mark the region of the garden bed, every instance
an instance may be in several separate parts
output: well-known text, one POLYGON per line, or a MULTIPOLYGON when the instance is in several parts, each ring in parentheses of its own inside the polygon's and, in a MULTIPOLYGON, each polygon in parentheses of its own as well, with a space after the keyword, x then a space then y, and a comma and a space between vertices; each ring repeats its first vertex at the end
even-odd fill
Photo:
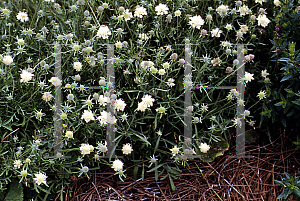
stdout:
MULTIPOLYGON (((174 193, 168 179, 156 182, 153 174, 147 173, 144 180, 140 179, 134 180, 132 174, 126 174, 127 178, 122 182, 112 175, 100 174, 93 175, 89 181, 86 177, 78 179, 75 175, 72 178, 73 182, 72 187, 74 191, 72 193, 70 188, 66 187, 64 196, 64 200, 69 200, 71 201, 80 200, 159 200, 257 200, 274 201, 284 189, 274 182, 284 176, 284 172, 288 172, 292 174, 300 170, 299 151, 296 150, 294 146, 290 146, 297 132, 297 128, 288 132, 283 129, 278 129, 278 138, 269 143, 265 135, 261 135, 259 141, 264 144, 259 146, 257 142, 246 145, 246 154, 254 157, 250 159, 231 158, 235 155, 234 137, 231 141, 232 143, 230 150, 225 153, 223 157, 217 158, 213 163, 208 163, 197 160, 189 162, 191 168, 183 167, 183 171, 174 182, 176 189, 174 193), (202 170, 204 177, 200 173, 198 167, 202 170)), ((101 173, 112 172, 109 167, 101 173)), ((132 165, 127 171, 133 170, 132 165)), ((293 197, 288 200, 296 200, 293 197)), ((57 195, 57 200, 61 196, 57 195)))

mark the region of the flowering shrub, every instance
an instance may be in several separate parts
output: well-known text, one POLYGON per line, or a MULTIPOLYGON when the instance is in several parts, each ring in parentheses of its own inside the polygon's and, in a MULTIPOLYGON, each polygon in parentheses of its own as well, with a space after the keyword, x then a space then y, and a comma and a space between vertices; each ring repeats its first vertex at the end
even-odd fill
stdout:
MULTIPOLYGON (((272 22, 271 7, 279 2, 251 1, 196 2, 178 1, 167 1, 163 3, 143 1, 120 1, 108 2, 77 0, 79 1, 37 1, 17 2, 13 5, 8 1, 1 2, 1 56, 0 72, 1 100, 2 104, 0 120, 3 141, 0 145, 0 156, 4 165, 0 167, 1 187, 15 174, 19 177, 21 182, 32 183, 37 191, 44 190, 46 184, 52 191, 60 191, 62 187, 54 183, 67 184, 69 174, 88 175, 89 171, 99 169, 99 164, 107 164, 122 178, 128 164, 149 161, 149 171, 155 171, 157 179, 159 174, 167 173, 170 179, 175 178, 173 169, 179 171, 179 165, 190 160, 187 156, 191 155, 210 161, 227 149, 226 132, 231 127, 241 126, 242 118, 253 127, 249 108, 240 116, 236 116, 236 103, 247 106, 248 101, 241 100, 241 93, 235 89, 227 90, 215 90, 220 86, 233 86, 242 82, 247 86, 256 80, 256 72, 264 69, 251 69, 256 54, 247 45, 243 51, 246 71, 245 75, 237 78, 236 74, 239 64, 236 44, 258 44, 272 22), (193 132, 192 149, 186 149, 184 135, 184 118, 187 112, 192 113, 193 132), (62 152, 51 158, 54 154, 56 128, 52 118, 58 113, 62 128, 62 152), (115 133, 114 148, 116 156, 110 161, 102 157, 108 153, 107 129, 112 126, 115 133), (61 44, 61 75, 53 73, 57 67, 57 44, 61 44), (192 88, 192 105, 185 108, 185 91, 192 88), (113 62, 115 78, 107 78, 108 62, 113 62), (114 58, 109 61, 108 44, 114 44, 114 58), (184 71, 187 64, 192 66, 192 74, 184 71), (114 94, 107 92, 110 87, 114 87, 114 94), (187 57, 192 57, 192 64, 188 63, 187 57), (57 90, 60 86, 62 93, 60 97, 57 90), (108 109, 112 105, 113 113, 108 109)), ((266 91, 256 92, 255 102, 266 98, 266 91)), ((266 78, 269 72, 265 71, 262 75, 266 78)))

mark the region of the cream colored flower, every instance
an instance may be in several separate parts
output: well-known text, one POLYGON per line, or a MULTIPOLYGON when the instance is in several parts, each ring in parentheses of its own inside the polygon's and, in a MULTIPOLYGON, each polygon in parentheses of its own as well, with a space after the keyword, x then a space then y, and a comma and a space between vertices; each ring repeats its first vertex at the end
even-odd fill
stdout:
POLYGON ((165 113, 166 109, 164 107, 160 107, 156 109, 157 112, 161 114, 165 113))
POLYGON ((21 176, 22 177, 26 177, 28 174, 27 170, 23 170, 20 172, 21 176))
POLYGON ((258 21, 258 25, 259 25, 265 28, 268 24, 270 21, 266 16, 265 14, 263 15, 259 15, 257 19, 258 21))
POLYGON ((168 14, 169 7, 168 9, 167 5, 160 3, 159 5, 155 7, 155 11, 157 12, 157 15, 161 15, 168 14))
POLYGON ((57 77, 50 77, 52 78, 48 81, 50 82, 55 86, 60 86, 61 84, 61 80, 57 77))
POLYGON ((142 6, 137 5, 135 10, 134 15, 136 17, 140 17, 141 19, 144 15, 148 15, 147 14, 146 8, 145 8, 142 6))
POLYGON ((151 61, 142 61, 140 65, 142 69, 146 69, 150 68, 154 66, 154 63, 151 61))
POLYGON ((151 95, 144 95, 144 98, 143 96, 142 100, 145 104, 147 107, 152 106, 153 106, 153 102, 155 101, 154 97, 153 99, 151 95))
POLYGON ((216 29, 212 29, 211 33, 212 37, 220 37, 220 35, 222 32, 223 31, 218 28, 214 28, 216 29))
POLYGON ((173 78, 169 78, 167 84, 170 88, 171 87, 175 86, 174 80, 175 81, 173 78))
POLYGON ((261 72, 261 76, 265 78, 270 74, 266 71, 268 70, 262 70, 261 72))
POLYGON ((210 146, 209 145, 205 143, 201 143, 199 147, 201 152, 206 153, 207 153, 207 152, 210 148, 210 146))
POLYGON ((87 123, 92 120, 95 120, 94 116, 92 112, 87 110, 84 110, 84 114, 83 112, 81 119, 84 119, 86 122, 87 123))
POLYGON ((129 12, 129 8, 128 10, 127 8, 122 16, 124 17, 125 21, 127 21, 131 19, 133 17, 132 12, 129 12))
POLYGON ((122 48, 122 42, 118 41, 115 43, 116 48, 120 48, 118 49, 122 48))
POLYGON ((20 11, 17 15, 17 19, 21 21, 22 22, 28 21, 29 20, 28 15, 26 12, 22 12, 20 11))
POLYGON ((21 167, 22 163, 22 161, 18 159, 19 160, 15 160, 13 164, 14 164, 14 168, 19 169, 21 167))
POLYGON ((111 35, 111 32, 109 28, 107 28, 109 27, 105 25, 101 25, 97 33, 97 36, 102 38, 104 39, 108 39, 109 35, 111 35))
POLYGON ((245 110, 244 113, 244 117, 249 116, 250 115, 250 111, 249 110, 245 110))
POLYGON ((158 69, 158 74, 160 75, 164 75, 165 74, 165 70, 164 69, 160 69, 159 71, 158 69))
POLYGON ((244 34, 246 34, 248 30, 248 26, 246 25, 240 25, 240 31, 244 34))
POLYGON ((232 25, 231 24, 227 24, 225 27, 225 29, 229 30, 228 31, 232 30, 232 25))
POLYGON ((35 176, 34 181, 39 185, 43 183, 46 185, 46 178, 47 178, 46 174, 40 173, 36 173, 35 176))
POLYGON ((196 15, 196 16, 189 17, 190 21, 189 24, 194 28, 200 29, 201 27, 204 23, 204 21, 200 15, 196 15))
POLYGON ((124 145, 123 146, 122 148, 123 154, 127 155, 132 153, 131 152, 133 151, 131 144, 128 143, 124 145))
POLYGON ((105 111, 101 111, 101 115, 98 117, 96 118, 101 122, 99 123, 103 126, 107 124, 114 124, 118 121, 117 120, 114 115, 111 115, 111 113, 105 111))
POLYGON ((80 148, 81 154, 86 155, 86 154, 90 154, 92 151, 93 153, 94 147, 91 145, 83 143, 80 148))
POLYGON ((114 161, 112 165, 112 168, 115 169, 113 170, 117 172, 123 169, 123 162, 118 159, 114 161))
POLYGON ((21 79, 20 82, 25 82, 26 83, 31 80, 34 75, 35 74, 30 73, 26 70, 22 70, 22 73, 20 75, 21 79))
POLYGON ((260 91, 257 96, 257 98, 258 96, 261 101, 263 99, 266 98, 266 92, 264 91, 260 91))
POLYGON ((144 33, 140 33, 139 36, 140 39, 143 40, 148 40, 150 38, 144 33))
POLYGON ((17 44, 23 46, 25 43, 24 39, 18 39, 17 44))
POLYGON ((253 77, 254 75, 255 74, 251 74, 247 72, 245 72, 245 75, 243 79, 246 83, 250 82, 255 79, 253 77))
POLYGON ((177 155, 179 152, 179 148, 177 146, 176 144, 172 149, 169 150, 172 152, 173 156, 177 155))
POLYGON ((147 108, 147 106, 144 102, 140 102, 138 105, 138 106, 137 110, 140 111, 144 112, 147 108))
POLYGON ((71 131, 66 131, 65 137, 70 138, 68 139, 73 138, 73 132, 71 131))
POLYGON ((102 106, 106 106, 109 100, 109 98, 105 96, 101 95, 100 94, 98 101, 101 107, 102 106))
POLYGON ((81 62, 74 62, 73 65, 73 67, 76 71, 80 71, 82 69, 82 65, 81 62))
POLYGON ((255 3, 260 3, 262 5, 263 2, 265 2, 265 0, 255 0, 255 3))
POLYGON ((216 10, 219 15, 223 16, 227 15, 228 8, 227 4, 226 6, 224 5, 220 5, 216 10))
POLYGON ((13 62, 13 58, 9 55, 7 55, 3 57, 3 63, 7 65, 9 65, 13 62))
POLYGON ((53 96, 52 96, 51 92, 44 92, 43 96, 42 97, 43 100, 47 102, 48 101, 50 101, 53 96))
POLYGON ((240 16, 245 16, 247 13, 248 15, 249 9, 247 5, 242 5, 244 6, 239 7, 240 16))
POLYGON ((281 4, 280 0, 274 0, 274 5, 276 6, 280 6, 281 4))
POLYGON ((122 99, 118 99, 116 100, 114 105, 116 110, 119 111, 124 111, 126 104, 122 99))
POLYGON ((181 15, 181 11, 180 10, 176 10, 174 13, 176 17, 179 17, 181 15))

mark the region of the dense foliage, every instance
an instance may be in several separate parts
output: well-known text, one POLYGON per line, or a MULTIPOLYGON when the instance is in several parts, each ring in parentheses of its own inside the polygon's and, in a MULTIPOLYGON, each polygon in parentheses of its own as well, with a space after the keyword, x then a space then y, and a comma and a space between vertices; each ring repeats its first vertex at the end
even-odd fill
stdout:
POLYGON ((138 164, 134 170, 135 177, 142 176, 145 171, 155 171, 156 178, 162 174, 171 181, 180 171, 180 164, 188 165, 189 156, 198 157, 206 161, 211 161, 228 149, 227 137, 228 129, 243 125, 244 120, 248 127, 254 127, 256 121, 263 121, 260 115, 270 117, 278 111, 274 108, 282 107, 287 116, 296 115, 294 108, 299 109, 298 89, 299 55, 295 43, 288 43, 297 39, 298 12, 289 2, 257 0, 253 1, 156 1, 89 1, 81 0, 75 1, 30 0, 26 1, 1 1, 0 6, 1 19, 0 24, 1 47, 0 80, 1 95, 0 120, 1 133, 0 156, 2 163, 0 169, 0 186, 2 190, 12 178, 18 178, 20 182, 33 186, 37 192, 57 192, 70 182, 69 174, 89 175, 91 170, 100 170, 100 164, 110 165, 121 180, 126 174, 126 167, 133 163, 138 164), (185 118, 190 113, 193 130, 190 150, 186 149, 184 136, 185 118), (289 81, 288 87, 284 88, 278 86, 279 64, 272 68, 273 63, 267 59, 271 57, 284 64, 282 82, 289 81), (246 92, 239 92, 235 88, 218 90, 222 86, 236 86, 241 83, 246 85, 246 92), (272 56, 270 51, 276 48, 290 47, 281 57, 277 54, 272 56), (56 140, 58 133, 62 136, 62 152, 55 153, 56 140), (243 65, 239 64, 237 44, 244 44, 243 55, 243 65), (191 105, 185 108, 186 92, 191 89, 191 105), (108 128, 115 133, 114 143, 109 142, 108 128), (237 105, 245 105, 245 111, 238 115, 236 110, 237 105), (113 65, 114 77, 107 76, 111 69, 109 62, 113 65), (243 67, 246 72, 241 76, 237 76, 237 71, 243 67), (107 153, 108 149, 112 144, 115 155, 107 153), (191 73, 185 71, 189 64, 192 69, 191 73), (113 48, 113 59, 109 55, 113 48), (150 161, 145 167, 145 160, 150 161), (278 97, 283 101, 277 103, 278 97), (282 94, 285 89, 287 95, 282 94))

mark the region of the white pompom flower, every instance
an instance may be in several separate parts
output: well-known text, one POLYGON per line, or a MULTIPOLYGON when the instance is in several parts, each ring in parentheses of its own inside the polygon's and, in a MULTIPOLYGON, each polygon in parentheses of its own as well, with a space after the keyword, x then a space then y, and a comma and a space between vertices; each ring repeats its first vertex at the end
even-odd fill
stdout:
POLYGON ((20 11, 17 15, 17 19, 22 22, 28 21, 29 19, 28 14, 26 12, 22 12, 20 11))
POLYGON ((3 57, 3 63, 7 65, 9 65, 13 62, 13 58, 9 55, 7 55, 3 57))
POLYGON ((201 152, 206 153, 207 153, 210 148, 210 146, 206 143, 201 143, 199 147, 201 152))
POLYGON ((123 162, 120 160, 118 159, 114 161, 112 165, 112 168, 115 169, 113 170, 117 172, 123 169, 123 162))
POLYGON ((204 21, 200 15, 195 16, 189 17, 190 21, 189 24, 194 28, 200 29, 201 27, 204 23, 204 21))
POLYGON ((157 12, 157 15, 161 15, 168 14, 169 7, 168 9, 167 5, 160 3, 159 5, 155 7, 155 11, 157 12))
POLYGON ((137 5, 136 10, 135 8, 134 16, 137 17, 141 18, 145 15, 147 15, 147 13, 146 8, 145 8, 142 6, 137 5))
POLYGON ((111 32, 109 28, 107 28, 109 27, 105 25, 101 25, 97 33, 97 36, 102 38, 104 39, 108 39, 108 38, 111 34, 111 32))
POLYGON ((119 111, 124 111, 125 107, 127 104, 125 103, 126 102, 121 99, 118 99, 116 100, 114 105, 116 110, 119 111))
POLYGON ((81 62, 74 62, 73 65, 73 67, 76 71, 80 71, 82 69, 82 65, 81 62))
POLYGON ((31 80, 34 75, 34 74, 31 73, 26 70, 22 70, 22 73, 20 75, 21 78, 20 82, 25 82, 26 83, 31 80))
POLYGON ((80 148, 81 154, 86 155, 86 154, 90 154, 92 151, 93 153, 94 147, 91 145, 83 143, 80 148))
POLYGON ((140 102, 138 105, 138 106, 137 110, 140 111, 144 112, 147 108, 147 106, 144 102, 140 102))
POLYGON ((143 96, 145 97, 142 98, 142 100, 145 104, 147 107, 152 106, 153 106, 153 101, 154 103, 155 99, 151 97, 153 96, 147 94, 143 96))
POLYGON ((55 86, 60 86, 61 84, 61 80, 57 77, 50 77, 52 78, 48 81, 50 82, 55 86))
POLYGON ((92 120, 95 120, 94 116, 92 112, 88 110, 84 110, 84 114, 83 112, 81 119, 84 119, 86 122, 87 123, 92 120))
POLYGON ((128 155, 129 153, 130 155, 133 150, 131 144, 127 143, 128 144, 124 144, 122 148, 123 154, 128 155))
POLYGON ((257 19, 258 21, 258 25, 264 27, 265 29, 266 25, 267 27, 270 21, 267 17, 266 15, 259 15, 257 19))

